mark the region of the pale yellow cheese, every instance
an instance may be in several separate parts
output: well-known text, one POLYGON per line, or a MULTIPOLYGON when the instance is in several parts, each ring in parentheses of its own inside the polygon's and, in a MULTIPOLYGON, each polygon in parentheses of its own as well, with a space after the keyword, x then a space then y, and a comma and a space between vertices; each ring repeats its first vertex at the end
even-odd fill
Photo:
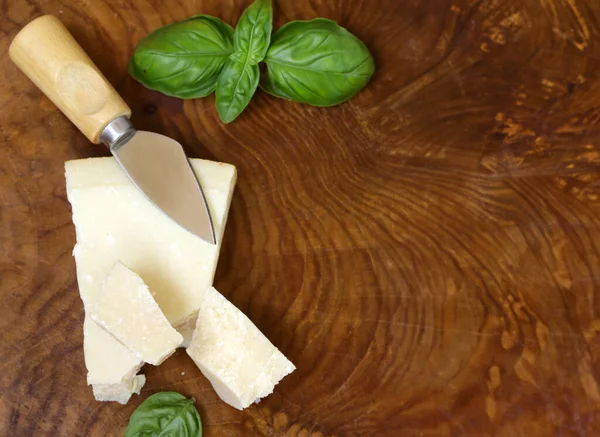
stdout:
POLYGON ((171 355, 182 342, 184 338, 170 324, 160 309, 148 287, 140 277, 120 262, 116 262, 105 280, 101 291, 96 302, 91 311, 91 318, 136 355, 139 359, 154 365, 158 365, 171 355))
POLYGON ((87 310, 94 302, 101 288, 102 282, 116 261, 120 260, 144 279, 146 283, 156 294, 155 298, 168 320, 175 325, 183 322, 197 307, 203 293, 212 284, 225 223, 236 178, 236 168, 228 164, 201 160, 192 160, 193 166, 203 187, 213 220, 218 245, 212 245, 194 236, 176 224, 150 203, 129 180, 113 158, 93 158, 66 162, 67 195, 73 210, 73 221, 76 227, 77 243, 74 250, 80 294, 87 310))
POLYGON ((145 376, 136 374, 144 363, 119 342, 114 340, 109 333, 100 327, 86 315, 84 322, 84 357, 88 370, 87 383, 92 385, 95 398, 100 401, 115 401, 123 404, 127 402, 131 395, 139 391, 145 382, 145 376), (118 360, 107 360, 106 357, 118 357, 118 360))
POLYGON ((273 345, 247 317, 216 290, 211 287, 204 295, 198 314, 197 322, 191 343, 187 350, 188 354, 211 383, 221 399, 230 405, 240 410, 272 393, 275 385, 285 376, 295 370, 295 366, 273 345))
MULTIPOLYGON (((79 289, 87 314, 96 301, 104 279, 114 264, 120 260, 143 278, 155 295, 155 299, 168 320, 176 328, 185 327, 187 322, 195 317, 205 292, 212 284, 221 242, 236 179, 236 169, 232 165, 202 160, 190 160, 203 187, 215 228, 218 245, 212 245, 185 231, 152 205, 135 187, 113 158, 92 158, 83 160, 70 161, 65 164, 68 198, 72 206, 77 242, 73 252, 75 256, 79 289)), ((84 327, 84 347, 89 384, 132 384, 133 377, 143 362, 86 316, 84 327)))
POLYGON ((120 384, 130 385, 133 379, 144 363, 127 348, 118 341, 117 341, 106 331, 98 325, 86 314, 84 321, 84 358, 88 372, 87 379, 87 384, 107 384, 109 385, 120 384), (118 359, 107 359, 110 357, 118 357, 118 359))

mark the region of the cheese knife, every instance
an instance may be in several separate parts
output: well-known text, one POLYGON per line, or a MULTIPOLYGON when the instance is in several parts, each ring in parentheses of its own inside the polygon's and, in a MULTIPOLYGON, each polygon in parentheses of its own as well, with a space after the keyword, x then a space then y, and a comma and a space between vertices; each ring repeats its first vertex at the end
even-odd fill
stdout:
POLYGON ((131 110, 79 45, 63 24, 55 16, 45 15, 30 22, 16 35, 9 48, 9 55, 12 60, 76 126, 92 143, 106 145, 137 188, 157 207, 182 227, 211 244, 217 244, 210 212, 200 184, 180 144, 174 140, 160 134, 136 130, 130 120, 131 110))

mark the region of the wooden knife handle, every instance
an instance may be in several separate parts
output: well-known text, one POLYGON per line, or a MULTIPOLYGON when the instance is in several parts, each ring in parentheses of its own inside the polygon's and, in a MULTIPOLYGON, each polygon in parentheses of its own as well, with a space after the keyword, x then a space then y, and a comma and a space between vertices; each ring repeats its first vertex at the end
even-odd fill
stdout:
POLYGON ((92 143, 100 143, 99 136, 102 131, 111 121, 120 116, 131 116, 131 110, 86 54, 62 23, 55 16, 45 15, 30 22, 16 35, 9 48, 9 55, 12 60, 78 128, 92 143))

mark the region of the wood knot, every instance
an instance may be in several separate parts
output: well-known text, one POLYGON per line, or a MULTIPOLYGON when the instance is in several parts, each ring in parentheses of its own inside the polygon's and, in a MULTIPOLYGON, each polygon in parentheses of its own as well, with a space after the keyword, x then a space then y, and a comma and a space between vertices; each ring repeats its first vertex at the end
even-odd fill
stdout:
POLYGON ((153 114, 157 112, 158 108, 156 104, 152 103, 148 103, 143 105, 142 109, 144 113, 152 115, 153 114))

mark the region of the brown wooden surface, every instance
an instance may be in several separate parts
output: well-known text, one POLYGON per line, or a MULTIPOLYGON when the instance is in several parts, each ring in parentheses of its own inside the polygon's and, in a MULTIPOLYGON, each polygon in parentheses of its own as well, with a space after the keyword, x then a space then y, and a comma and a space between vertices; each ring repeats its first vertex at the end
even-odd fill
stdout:
POLYGON ((318 109, 282 101, 259 92, 241 118, 227 127, 218 121, 212 98, 182 102, 144 89, 127 76, 126 64, 135 44, 153 28, 200 13, 210 13, 234 24, 247 1, 3 0, 0 5, 0 436, 120 436, 139 401, 158 390, 175 390, 196 398, 207 436, 294 436, 299 437, 600 436, 600 77, 600 3, 595 0, 375 0, 365 1, 275 0, 276 24, 319 16, 333 18, 363 39, 376 56, 378 71, 369 87, 351 102, 335 108, 318 109), (101 147, 93 147, 9 61, 6 48, 21 25, 46 12, 60 17, 133 109, 137 126, 164 133, 182 142, 191 156, 231 162, 239 168, 239 177, 215 285, 257 324, 298 367, 265 401, 242 412, 222 404, 188 357, 181 351, 158 368, 145 368, 148 381, 141 395, 125 406, 95 402, 86 383, 82 347, 83 307, 78 295, 73 257, 74 232, 64 186, 63 161, 107 154, 101 147))

